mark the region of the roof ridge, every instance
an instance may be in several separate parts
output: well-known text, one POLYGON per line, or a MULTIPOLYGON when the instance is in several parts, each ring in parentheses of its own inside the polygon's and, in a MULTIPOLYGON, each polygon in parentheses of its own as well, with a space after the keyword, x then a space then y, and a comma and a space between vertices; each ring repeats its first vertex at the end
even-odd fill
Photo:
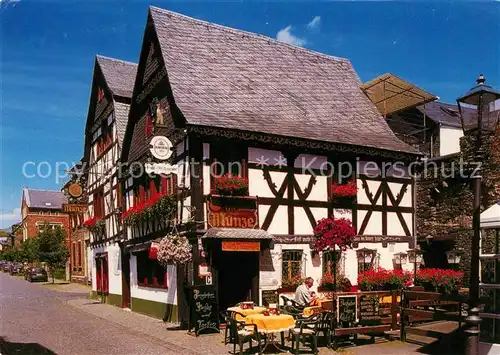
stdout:
POLYGON ((59 190, 54 190, 42 189, 38 189, 26 188, 27 191, 35 191, 48 192, 52 192, 63 193, 59 190))
POLYGON ((165 9, 150 5, 150 10, 154 10, 169 15, 185 19, 198 24, 205 24, 212 27, 234 34, 244 34, 256 39, 266 41, 270 41, 276 44, 287 46, 295 50, 298 50, 312 56, 320 57, 326 59, 333 60, 341 62, 346 62, 350 63, 350 60, 347 58, 339 57, 319 52, 306 48, 279 41, 279 40, 257 33, 230 27, 199 19, 165 9))
POLYGON ((97 54, 96 53, 96 58, 98 58, 108 60, 125 64, 130 65, 138 66, 138 64, 134 62, 127 61, 115 58, 105 56, 97 54))

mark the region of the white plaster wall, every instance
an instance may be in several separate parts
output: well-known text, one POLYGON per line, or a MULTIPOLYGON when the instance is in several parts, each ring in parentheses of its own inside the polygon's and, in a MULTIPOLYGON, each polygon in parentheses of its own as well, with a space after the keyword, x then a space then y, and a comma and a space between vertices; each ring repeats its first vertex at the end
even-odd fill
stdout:
POLYGON ((463 131, 461 128, 445 127, 441 126, 440 129, 440 143, 439 141, 440 149, 440 156, 456 153, 460 151, 460 139, 463 135, 463 131))
MULTIPOLYGON (((388 222, 387 225, 387 235, 402 236, 406 235, 406 234, 400 221, 395 212, 388 212, 387 215, 388 222)), ((412 230, 413 216, 411 213, 401 213, 407 227, 411 234, 412 230)))
MULTIPOLYGON (((313 228, 305 211, 303 207, 294 207, 294 220, 295 226, 294 232, 298 235, 312 235, 313 231, 313 228)), ((317 221, 328 216, 328 208, 310 208, 311 211, 316 221, 317 221)))
POLYGON ((167 266, 168 284, 168 289, 159 289, 139 286, 137 283, 137 258, 133 253, 130 258, 130 271, 131 269, 130 285, 131 297, 152 301, 176 305, 177 303, 177 281, 176 279, 177 271, 175 266, 171 265, 167 266))
MULTIPOLYGON (((269 187, 267 182, 264 178, 263 171, 260 169, 252 169, 248 169, 249 191, 249 196, 269 197, 273 198, 275 197, 269 187)), ((276 186, 276 190, 278 190, 282 184, 286 176, 286 172, 271 172, 270 174, 272 181, 276 186)), ((286 197, 286 189, 284 195, 286 197)))
MULTIPOLYGON (((307 199, 307 200, 312 201, 328 201, 327 191, 327 186, 328 178, 325 176, 316 176, 316 183, 312 187, 311 191, 307 199)), ((302 192, 308 187, 310 179, 311 179, 311 175, 307 174, 296 174, 295 176, 296 180, 300 187, 302 192)), ((296 191, 294 189, 294 199, 299 199, 296 191)))
MULTIPOLYGON (((382 235, 382 212, 376 211, 374 211, 370 217, 369 221, 363 234, 366 235, 382 235)), ((368 212, 369 211, 363 210, 358 210, 358 226, 360 226, 363 221, 365 216, 368 212)))
MULTIPOLYGON (((361 179, 357 179, 357 185, 358 189, 357 196, 357 200, 358 204, 371 204, 370 200, 369 200, 364 188, 363 187, 362 181, 361 179)), ((369 190, 372 194, 374 198, 376 196, 375 195, 381 183, 380 181, 367 180, 367 184, 369 188, 369 190)), ((382 195, 380 195, 376 202, 377 205, 382 205, 382 195)))
MULTIPOLYGON (((413 187, 410 185, 408 185, 406 191, 403 195, 403 197, 399 205, 401 207, 412 207, 412 201, 413 187)), ((399 183, 395 183, 389 182, 388 184, 395 199, 396 199, 401 190, 403 184, 399 183)), ((390 199, 387 199, 387 203, 389 206, 393 204, 390 199)), ((409 182, 411 185, 411 180, 409 182)))
MULTIPOLYGON (((271 234, 282 235, 288 234, 288 210, 287 206, 279 206, 267 231, 271 234)), ((262 226, 270 206, 266 205, 259 205, 259 226, 262 226)))

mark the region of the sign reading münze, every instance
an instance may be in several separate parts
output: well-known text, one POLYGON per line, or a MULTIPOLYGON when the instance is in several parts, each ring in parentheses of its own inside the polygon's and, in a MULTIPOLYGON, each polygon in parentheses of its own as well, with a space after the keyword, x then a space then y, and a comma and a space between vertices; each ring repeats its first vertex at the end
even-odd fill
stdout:
POLYGON ((83 213, 87 212, 87 210, 88 206, 85 204, 63 204, 63 212, 70 213, 83 213))
POLYGON ((226 208, 223 206, 217 206, 208 200, 207 205, 207 212, 208 228, 243 228, 254 229, 258 228, 258 212, 257 208, 246 208, 242 209, 238 208, 226 208))

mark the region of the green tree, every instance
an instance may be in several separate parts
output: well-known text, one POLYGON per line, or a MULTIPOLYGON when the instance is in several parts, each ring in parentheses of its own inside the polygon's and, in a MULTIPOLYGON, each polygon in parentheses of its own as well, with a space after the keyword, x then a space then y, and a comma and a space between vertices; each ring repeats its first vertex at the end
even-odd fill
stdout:
POLYGON ((29 238, 21 244, 20 256, 22 260, 23 261, 31 263, 37 261, 39 261, 40 257, 39 256, 39 243, 38 238, 29 238))
POLYGON ((3 253, 3 259, 7 261, 15 262, 19 262, 21 259, 21 251, 16 248, 9 248, 4 252, 3 253))
POLYGON ((41 262, 46 262, 50 273, 52 276, 52 281, 54 284, 54 270, 57 268, 64 267, 69 255, 69 249, 66 243, 66 235, 63 229, 59 227, 52 229, 47 226, 41 230, 38 235, 38 242, 39 258, 41 262))

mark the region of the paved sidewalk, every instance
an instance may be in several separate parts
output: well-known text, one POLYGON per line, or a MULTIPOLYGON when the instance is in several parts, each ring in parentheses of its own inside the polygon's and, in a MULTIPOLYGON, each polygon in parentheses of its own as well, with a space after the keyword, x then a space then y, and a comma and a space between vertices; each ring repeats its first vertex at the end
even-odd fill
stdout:
POLYGON ((49 277, 49 281, 46 283, 40 283, 42 286, 55 291, 71 293, 76 293, 89 294, 91 291, 91 287, 89 286, 77 283, 72 283, 68 281, 57 279, 56 278, 53 284, 52 281, 49 277))
MULTIPOLYGON (((162 322, 163 321, 113 306, 101 303, 97 301, 86 299, 74 299, 66 301, 67 304, 81 311, 120 325, 150 338, 163 342, 166 348, 178 350, 179 354, 197 354, 222 355, 232 352, 232 345, 223 346, 223 334, 215 334, 196 337, 187 334, 186 330, 175 330, 176 325, 162 322)), ((320 348, 320 355, 377 355, 381 354, 388 355, 413 355, 425 353, 426 352, 421 350, 422 344, 403 343, 398 341, 388 341, 379 338, 375 344, 370 344, 341 348, 336 352, 327 348, 320 348)), ((249 345, 246 343, 245 351, 249 345)))

